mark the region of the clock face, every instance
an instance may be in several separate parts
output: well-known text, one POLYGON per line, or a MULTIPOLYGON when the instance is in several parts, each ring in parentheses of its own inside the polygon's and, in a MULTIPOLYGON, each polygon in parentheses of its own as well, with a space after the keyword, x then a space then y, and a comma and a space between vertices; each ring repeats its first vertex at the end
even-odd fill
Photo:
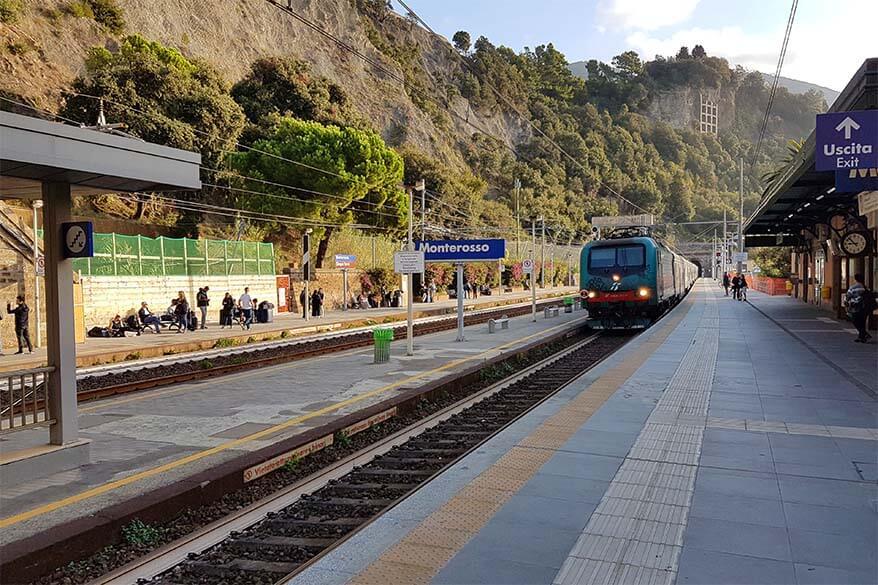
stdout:
POLYGON ((846 235, 842 240, 841 244, 843 249, 847 255, 855 256, 861 254, 866 250, 868 242, 864 234, 857 232, 853 232, 846 235))
POLYGON ((80 253, 85 248, 87 241, 87 237, 85 232, 81 226, 73 225, 67 231, 65 237, 65 242, 68 250, 74 254, 80 253))

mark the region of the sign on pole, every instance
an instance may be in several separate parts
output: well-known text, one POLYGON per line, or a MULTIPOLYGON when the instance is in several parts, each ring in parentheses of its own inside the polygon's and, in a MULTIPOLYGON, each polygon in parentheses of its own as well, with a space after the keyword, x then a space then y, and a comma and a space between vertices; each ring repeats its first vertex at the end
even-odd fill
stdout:
POLYGON ((427 261, 469 262, 480 261, 495 261, 505 257, 505 239, 485 239, 483 240, 432 240, 416 241, 416 250, 422 251, 427 261))
POLYGON ((748 252, 733 252, 733 258, 732 263, 744 263, 748 261, 748 252))
POLYGON ((822 114, 817 115, 816 126, 815 167, 817 171, 830 171, 878 167, 878 109, 822 114))
POLYGON ((335 267, 339 269, 344 269, 355 268, 356 262, 357 257, 355 255, 337 254, 334 257, 335 263, 335 267))
POLYGON ((38 276, 45 277, 45 256, 41 254, 37 256, 35 267, 35 274, 38 276))
POLYGON ((522 269, 523 273, 528 274, 532 274, 534 269, 534 261, 531 259, 526 259, 522 261, 522 269))
POLYGON ((399 251, 394 254, 394 271, 398 274, 411 274, 424 272, 425 268, 425 256, 423 252, 419 251, 399 251))

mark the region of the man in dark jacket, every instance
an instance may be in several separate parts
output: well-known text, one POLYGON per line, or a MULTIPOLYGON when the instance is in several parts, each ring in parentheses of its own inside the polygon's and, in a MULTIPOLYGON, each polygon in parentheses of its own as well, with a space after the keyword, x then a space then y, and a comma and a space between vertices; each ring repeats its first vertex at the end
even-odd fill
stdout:
POLYGON ((208 293, 209 289, 209 285, 199 289, 196 298, 197 306, 200 310, 201 316, 201 320, 200 329, 206 329, 206 324, 209 301, 208 293))
POLYGON ((26 305, 24 296, 18 295, 16 299, 17 305, 13 310, 11 303, 7 303, 7 314, 14 314, 14 321, 16 336, 18 343, 18 349, 17 354, 22 354, 24 346, 26 345, 30 353, 34 353, 29 336, 29 307, 26 305))

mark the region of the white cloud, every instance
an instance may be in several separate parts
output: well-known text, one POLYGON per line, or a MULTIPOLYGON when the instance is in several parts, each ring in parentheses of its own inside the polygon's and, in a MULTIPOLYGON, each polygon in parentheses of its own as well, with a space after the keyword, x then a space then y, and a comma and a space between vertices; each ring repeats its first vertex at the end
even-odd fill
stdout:
MULTIPOLYGON (((846 2, 844 8, 819 18, 809 18, 798 15, 792 31, 782 72, 783 76, 818 84, 840 91, 866 58, 878 56, 878 48, 875 44, 875 23, 878 19, 878 3, 872 0, 846 2)), ((677 31, 665 36, 638 31, 626 36, 627 44, 639 52, 644 59, 650 59, 657 55, 675 55, 681 46, 703 45, 708 54, 721 56, 729 60, 732 65, 739 64, 750 70, 756 70, 771 74, 775 71, 785 23, 779 23, 774 30, 759 34, 748 33, 737 26, 714 28, 691 28, 677 31)))
POLYGON ((597 6, 598 20, 605 28, 627 30, 631 29, 644 30, 653 30, 663 27, 684 22, 691 16, 700 0, 601 0, 597 6))

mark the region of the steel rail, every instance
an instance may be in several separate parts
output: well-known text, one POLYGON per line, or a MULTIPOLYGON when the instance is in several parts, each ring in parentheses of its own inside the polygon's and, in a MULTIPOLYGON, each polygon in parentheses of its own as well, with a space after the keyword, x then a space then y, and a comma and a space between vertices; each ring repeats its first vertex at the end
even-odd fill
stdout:
MULTIPOLYGON (((240 532, 264 519, 267 514, 278 511, 296 502, 302 495, 310 493, 347 474, 366 463, 475 404, 532 374, 549 366, 596 340, 603 333, 595 333, 587 338, 507 377, 430 415, 387 437, 281 490, 226 517, 216 521, 189 535, 162 547, 142 558, 90 582, 89 585, 128 585, 157 577, 187 559, 190 554, 203 552, 227 539, 233 532, 240 532)), ((538 401, 459 456, 458 461, 580 377, 580 373, 538 401)), ((301 571, 370 523, 373 518, 303 565, 294 573, 284 577, 281 582, 301 571)), ((438 471, 414 490, 397 499, 387 510, 410 496, 443 472, 446 468, 438 471)), ((584 373, 605 359, 605 356, 581 372, 584 373)))

